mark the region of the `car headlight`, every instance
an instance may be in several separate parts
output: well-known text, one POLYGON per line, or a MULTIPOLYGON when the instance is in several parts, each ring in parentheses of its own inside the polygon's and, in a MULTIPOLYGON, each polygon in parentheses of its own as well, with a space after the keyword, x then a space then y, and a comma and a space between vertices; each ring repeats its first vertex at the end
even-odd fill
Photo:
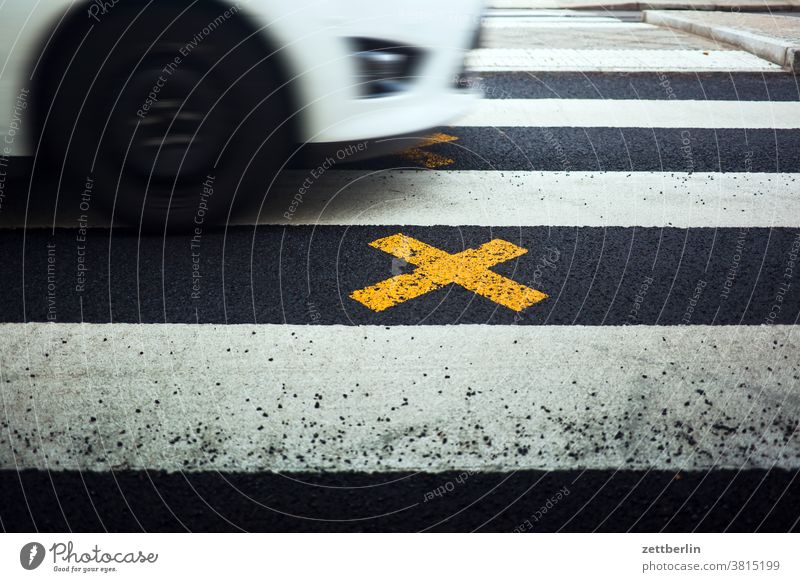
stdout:
POLYGON ((418 49, 406 46, 399 46, 388 41, 360 38, 351 38, 353 50, 352 56, 355 62, 357 74, 357 85, 362 97, 376 97, 388 95, 406 90, 411 81, 421 54, 418 49))

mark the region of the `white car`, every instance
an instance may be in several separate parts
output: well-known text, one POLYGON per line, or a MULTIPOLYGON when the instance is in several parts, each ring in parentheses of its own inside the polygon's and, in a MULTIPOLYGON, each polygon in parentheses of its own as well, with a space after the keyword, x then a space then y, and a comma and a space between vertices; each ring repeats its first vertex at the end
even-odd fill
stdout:
POLYGON ((417 136, 464 113, 476 97, 462 80, 465 52, 475 44, 483 5, 482 0, 239 0, 7 0, 0 4, 0 172, 12 156, 33 156, 33 172, 57 178, 60 199, 58 213, 99 204, 125 222, 146 225, 190 227, 202 211, 204 222, 225 220, 241 199, 264 198, 278 170, 303 152, 337 152, 341 161, 386 153, 386 145, 397 149, 411 145, 408 141, 380 139, 392 136, 417 136))

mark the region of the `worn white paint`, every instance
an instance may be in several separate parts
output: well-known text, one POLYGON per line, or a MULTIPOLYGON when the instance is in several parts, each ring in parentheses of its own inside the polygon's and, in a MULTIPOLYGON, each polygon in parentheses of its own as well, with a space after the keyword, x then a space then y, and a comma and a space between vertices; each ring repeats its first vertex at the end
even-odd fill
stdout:
POLYGON ((800 129, 800 102, 664 100, 557 99, 485 99, 470 114, 455 121, 453 126, 552 127, 604 127, 748 129, 800 129))
POLYGON ((745 72, 782 72, 781 67, 743 51, 733 50, 639 49, 502 49, 487 48, 473 50, 468 59, 468 66, 476 72, 513 71, 546 72, 550 71, 573 72, 693 72, 716 71, 745 72))
MULTIPOLYGON (((382 225, 386 224, 430 226, 623 226, 699 228, 732 227, 800 227, 800 175, 787 173, 587 172, 547 172, 388 170, 384 171, 330 170, 322 175, 302 196, 302 202, 293 204, 295 197, 309 174, 304 171, 287 172, 268 194, 261 212, 239 218, 234 224, 321 225, 382 225)), ((28 227, 52 227, 51 217, 30 218, 28 227)), ((60 214, 56 226, 74 228, 75 222, 60 214)), ((91 218, 92 226, 108 226, 108 218, 96 215, 91 218)))
POLYGON ((800 467, 800 442, 793 431, 800 411, 799 345, 794 326, 656 326, 640 327, 520 326, 280 326, 4 324, 0 357, 0 469, 98 470, 123 469, 278 471, 496 470, 601 468, 606 469, 682 469, 800 467))

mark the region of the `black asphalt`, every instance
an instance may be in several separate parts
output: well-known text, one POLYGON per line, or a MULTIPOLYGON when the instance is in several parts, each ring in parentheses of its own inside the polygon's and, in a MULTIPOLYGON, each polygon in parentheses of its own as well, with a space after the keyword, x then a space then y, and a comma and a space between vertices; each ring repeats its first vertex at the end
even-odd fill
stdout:
MULTIPOLYGON (((1 322, 44 321, 131 322, 351 324, 432 324, 667 325, 796 323, 800 312, 800 285, 785 276, 799 229, 547 228, 422 227, 389 225, 369 227, 244 227, 203 231, 199 244, 199 295, 193 299, 192 251, 188 237, 160 237, 123 229, 89 230, 85 244, 86 281, 79 293, 78 229, 0 230, 1 322), (351 291, 411 269, 367 243, 398 231, 452 253, 499 237, 529 249, 519 260, 494 267, 497 272, 550 294, 550 298, 518 315, 453 285, 377 315, 347 297, 351 291)), ((700 473, 587 471, 453 474, 348 474, 306 475, 240 474, 86 473, 0 470, 0 528, 7 531, 231 531, 466 531, 595 531, 797 531, 800 490, 798 472, 749 470, 700 473), (570 492, 553 501, 565 486, 570 492)), ((800 172, 800 131, 616 128, 439 128, 459 140, 427 149, 455 161, 444 170, 491 170, 800 172)), ((559 74, 555 75, 491 74, 480 80, 489 98, 673 99, 705 99, 790 101, 798 99, 797 81, 792 75, 559 74)), ((56 212, 54 189, 39 185, 29 194, 25 175, 5 189, 0 216, 3 225, 23 225, 26 210, 37 218, 68 214, 79 185, 65 183, 56 212)), ((417 163, 402 155, 352 164, 351 168, 410 167, 417 163)))
POLYGON ((559 228, 362 226, 289 227, 265 226, 231 228, 225 233, 206 233, 193 251, 188 237, 140 237, 134 232, 96 230, 79 244, 75 230, 0 231, 0 275, 6 291, 0 299, 0 322, 24 321, 164 323, 248 323, 416 325, 469 324, 625 325, 730 324, 795 323, 800 315, 800 285, 785 276, 793 255, 800 249, 800 229, 559 228), (529 250, 519 259, 493 267, 494 271, 548 294, 549 298, 519 314, 453 284, 378 314, 349 298, 352 292, 414 268, 369 245, 371 241, 401 232, 452 254, 500 238, 529 250), (78 246, 85 243, 85 283, 79 293, 78 246), (192 277, 197 264, 199 277, 192 277))
POLYGON ((584 73, 549 73, 499 72, 482 74, 472 82, 482 89, 487 99, 615 99, 742 101, 800 101, 800 82, 797 77, 783 73, 738 73, 734 75, 721 72, 695 73, 652 73, 648 72, 584 73))
MULTIPOLYGON (((434 169, 444 170, 561 171, 702 172, 737 172, 800 173, 800 131, 763 129, 634 128, 599 127, 439 127, 425 132, 388 140, 401 148, 414 146, 434 132, 458 139, 424 147, 424 151, 439 155, 451 161, 434 169)), ((9 225, 8 213, 14 214, 17 224, 23 225, 26 208, 30 212, 42 204, 53 202, 58 185, 49 181, 29 187, 29 177, 11 177, 6 189, 0 221, 9 225)), ((366 160, 335 164, 336 169, 366 169, 373 170, 426 168, 423 156, 389 155, 366 160)), ((298 154, 288 163, 287 169, 309 169, 308 161, 298 154)), ((84 184, 61 183, 61 197, 70 192, 79 192, 84 184)), ((31 164, 19 163, 22 175, 31 164)), ((386 146, 383 139, 377 147, 386 146)))
POLYGON ((0 523, 6 531, 72 532, 117 531, 133 532, 208 531, 312 532, 377 531, 587 532, 689 532, 785 532, 798 530, 797 501, 800 497, 799 472, 751 470, 743 471, 718 470, 705 473, 654 471, 558 471, 552 472, 405 474, 253 474, 219 473, 166 474, 157 472, 60 473, 0 471, 0 523))
MULTIPOLYGON (((739 172, 800 172, 800 132, 795 130, 743 129, 561 127, 528 128, 523 127, 441 127, 437 131, 459 139, 426 147, 425 150, 452 159, 453 163, 443 168, 448 170, 561 171, 600 171, 739 172)), ((350 164, 350 168, 385 169, 421 165, 407 156, 388 156, 350 164)))

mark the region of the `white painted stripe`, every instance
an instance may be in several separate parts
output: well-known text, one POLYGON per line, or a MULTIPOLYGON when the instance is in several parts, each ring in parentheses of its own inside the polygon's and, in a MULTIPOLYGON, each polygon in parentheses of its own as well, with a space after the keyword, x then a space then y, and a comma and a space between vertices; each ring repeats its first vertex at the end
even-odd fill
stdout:
POLYGON ((622 226, 699 228, 703 227, 800 227, 800 198, 797 194, 800 175, 760 173, 596 172, 406 171, 370 172, 362 171, 330 171, 303 196, 303 202, 289 220, 284 214, 306 177, 302 172, 293 173, 271 196, 269 207, 259 219, 252 217, 246 223, 284 224, 357 225, 407 224, 425 226, 439 225, 522 226, 622 226))
MULTIPOLYGON (((326 171, 300 195, 301 203, 295 201, 299 188, 307 183, 308 173, 303 171, 287 172, 269 194, 260 216, 242 217, 236 224, 323 225, 421 225, 533 226, 712 227, 800 227, 800 198, 797 194, 800 175, 769 173, 593 172, 424 171, 420 170, 358 171, 326 171), (286 214, 294 204, 294 213, 286 214)), ((57 227, 75 228, 71 217, 61 216, 57 227)), ((91 226, 109 226, 105 217, 92 217, 91 226)), ((43 223, 29 226, 48 227, 53 225, 48 217, 43 223)))
POLYGON ((562 16, 568 16, 574 19, 579 20, 583 18, 600 16, 609 14, 609 12, 602 10, 590 11, 565 9, 561 8, 543 9, 538 9, 534 10, 528 9, 506 8, 495 8, 489 7, 484 11, 484 15, 489 18, 497 17, 510 18, 539 17, 562 16))
MULTIPOLYGON (((560 2, 556 0, 551 1, 547 0, 489 0, 487 8, 490 12, 497 10, 500 11, 504 10, 513 11, 537 11, 541 8, 545 7, 549 10, 555 9, 570 10, 569 8, 559 6, 555 8, 546 7, 546 5, 557 5, 569 2, 560 2)), ((577 14, 580 14, 580 11, 573 11, 577 14)), ((603 7, 596 10, 603 10, 603 7)))
POLYGON ((573 17, 565 17, 554 16, 550 17, 522 18, 483 18, 482 26, 489 28, 537 28, 558 27, 593 28, 600 30, 607 28, 658 29, 654 24, 623 22, 613 18, 598 17, 577 19, 573 17))
POLYGON ((573 28, 588 28, 595 29, 600 32, 610 29, 623 30, 628 29, 631 33, 649 29, 657 30, 659 27, 647 23, 625 22, 609 18, 586 19, 564 18, 553 17, 545 19, 541 18, 510 19, 502 18, 484 19, 483 24, 484 28, 499 29, 520 29, 573 28))
POLYGON ((713 128, 746 128, 793 129, 800 128, 800 102, 656 100, 562 99, 484 99, 475 107, 473 112, 453 122, 452 126, 573 127, 713 128))
POLYGON ((126 469, 273 471, 402 471, 556 469, 679 469, 800 467, 800 442, 791 436, 797 417, 798 374, 796 326, 648 327, 445 326, 393 327, 8 324, 2 326, 0 466, 5 469, 97 470, 126 469))
POLYGON ((713 50, 643 49, 639 50, 613 49, 538 49, 486 48, 473 50, 467 58, 468 67, 477 72, 512 71, 627 72, 692 72, 715 71, 750 72, 779 72, 784 70, 779 66, 743 51, 733 50, 713 50))

